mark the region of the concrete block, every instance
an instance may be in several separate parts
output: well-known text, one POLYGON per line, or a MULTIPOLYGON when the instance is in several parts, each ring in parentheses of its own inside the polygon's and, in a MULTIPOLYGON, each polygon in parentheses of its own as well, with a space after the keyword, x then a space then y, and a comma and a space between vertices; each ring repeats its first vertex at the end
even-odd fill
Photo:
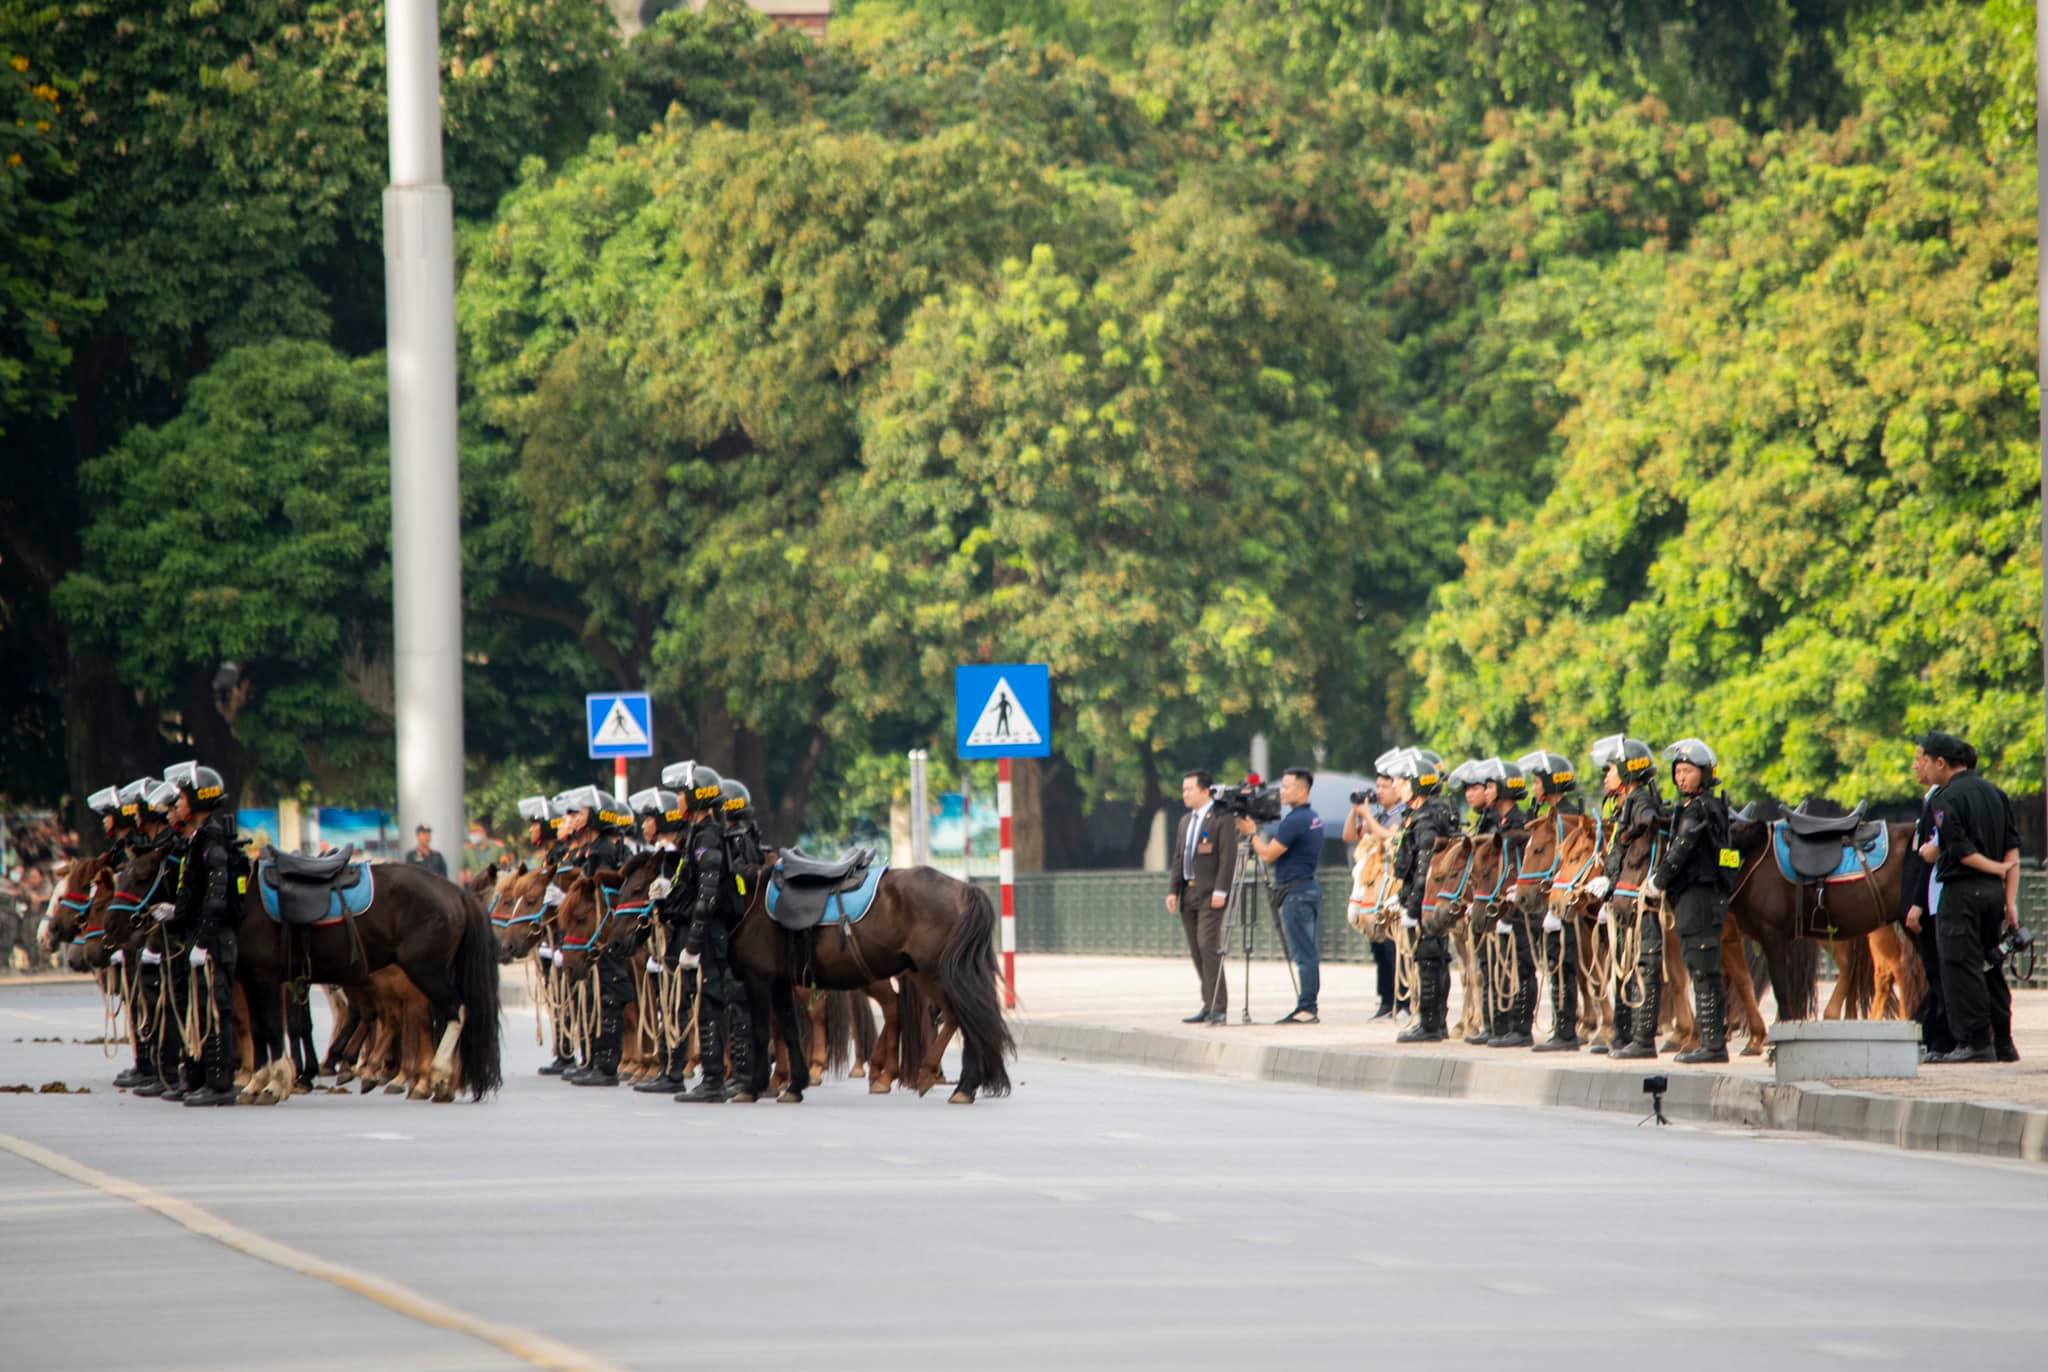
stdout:
POLYGON ((1770 1040, 1775 1049, 1776 1080, 1786 1082, 1863 1077, 1917 1077, 1920 1026, 1910 1021, 1808 1021, 1786 1021, 1771 1027, 1770 1040))

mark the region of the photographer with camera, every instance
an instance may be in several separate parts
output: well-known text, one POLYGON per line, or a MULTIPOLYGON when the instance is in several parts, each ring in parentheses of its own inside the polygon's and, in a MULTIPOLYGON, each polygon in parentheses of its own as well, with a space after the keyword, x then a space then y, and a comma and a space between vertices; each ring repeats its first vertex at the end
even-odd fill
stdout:
POLYGON ((2019 1059, 2011 1034, 2011 997, 1999 948, 2008 931, 2020 929, 2017 910, 2019 836, 2010 801, 2003 792, 1974 772, 1976 753, 1968 743, 1948 733, 1930 732, 1918 744, 1928 760, 1927 772, 1940 788, 1930 803, 1934 837, 1920 848, 1922 860, 1932 863, 1942 891, 1936 917, 1942 961, 1942 980, 1956 1048, 1929 1061, 1945 1063, 1969 1063, 2019 1059))
POLYGON ((1228 995, 1223 963, 1225 918, 1238 858, 1238 842, 1225 830, 1212 793, 1212 776, 1197 769, 1184 774, 1182 795, 1190 813, 1177 825, 1169 867, 1170 880, 1166 909, 1180 916, 1202 993, 1201 1007, 1182 1022, 1186 1024, 1227 1024, 1228 995))
POLYGON ((1278 1024, 1318 1024, 1320 890, 1315 875, 1325 836, 1324 824, 1308 802, 1314 774, 1305 768, 1289 768, 1279 783, 1279 803, 1287 808, 1269 836, 1259 836, 1255 812, 1238 814, 1237 831, 1250 839, 1256 856, 1271 867, 1274 892, 1287 953, 1297 969, 1298 1003, 1278 1024))

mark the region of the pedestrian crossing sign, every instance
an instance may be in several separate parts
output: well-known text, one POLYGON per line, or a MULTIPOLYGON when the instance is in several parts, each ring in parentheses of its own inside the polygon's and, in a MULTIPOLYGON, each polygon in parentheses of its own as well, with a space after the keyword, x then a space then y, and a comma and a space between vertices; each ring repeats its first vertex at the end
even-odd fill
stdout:
POLYGON ((648 757, 653 755, 650 696, 643 692, 614 692, 586 695, 588 754, 592 759, 648 757))
POLYGON ((1045 757, 1051 753, 1049 668, 1043 664, 974 664, 955 668, 957 751, 962 758, 1045 757))

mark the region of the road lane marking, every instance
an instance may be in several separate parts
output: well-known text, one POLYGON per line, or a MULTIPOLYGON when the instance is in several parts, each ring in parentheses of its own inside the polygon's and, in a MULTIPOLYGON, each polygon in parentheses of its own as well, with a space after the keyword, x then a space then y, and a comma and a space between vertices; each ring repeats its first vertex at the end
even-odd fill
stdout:
POLYGON ((615 1365, 535 1332, 475 1316, 385 1278, 303 1252, 232 1223, 193 1204, 95 1168, 12 1135, 0 1134, 0 1149, 102 1193, 151 1210, 192 1233, 279 1268, 327 1282, 419 1323, 473 1337, 533 1366, 569 1372, 619 1372, 615 1365))

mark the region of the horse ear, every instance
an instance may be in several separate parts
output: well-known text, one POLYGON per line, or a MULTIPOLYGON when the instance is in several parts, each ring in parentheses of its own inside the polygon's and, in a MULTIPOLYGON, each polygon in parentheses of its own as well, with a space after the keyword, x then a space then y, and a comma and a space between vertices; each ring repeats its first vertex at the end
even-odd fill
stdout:
POLYGON ((529 866, 527 862, 522 860, 514 873, 515 877, 526 875, 529 870, 529 866))

